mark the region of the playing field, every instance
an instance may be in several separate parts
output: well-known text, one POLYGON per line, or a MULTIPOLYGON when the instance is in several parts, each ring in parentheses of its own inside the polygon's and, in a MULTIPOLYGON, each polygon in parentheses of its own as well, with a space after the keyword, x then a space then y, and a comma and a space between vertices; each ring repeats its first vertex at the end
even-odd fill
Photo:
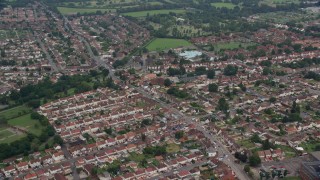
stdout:
POLYGON ((65 15, 75 14, 80 13, 80 14, 89 13, 97 13, 95 12, 100 11, 104 13, 105 12, 115 12, 115 9, 104 9, 88 8, 75 8, 61 7, 57 7, 60 12, 61 13, 65 15))
POLYGON ((6 128, 0 128, 0 144, 3 143, 10 143, 19 139, 26 136, 25 134, 19 133, 14 132, 12 129, 8 128, 4 127, 6 128))
POLYGON ((31 133, 36 135, 40 135, 43 127, 42 127, 40 123, 36 120, 31 119, 30 113, 25 115, 21 116, 20 117, 9 120, 8 123, 9 124, 13 126, 19 127, 26 130, 31 133))
POLYGON ((189 42, 183 39, 179 39, 161 38, 157 38, 154 40, 149 44, 148 44, 146 48, 150 51, 159 51, 166 50, 171 48, 186 47, 191 46, 193 45, 189 42))
POLYGON ((165 10, 157 10, 143 11, 131 12, 127 13, 123 13, 123 15, 134 17, 144 17, 148 15, 149 13, 149 15, 164 14, 169 14, 171 12, 179 14, 179 13, 183 13, 186 11, 182 9, 172 9, 168 10, 164 9, 165 10))
POLYGON ((236 7, 236 5, 232 3, 218 2, 216 3, 211 3, 211 6, 213 6, 217 8, 223 8, 224 7, 230 9, 234 9, 232 8, 236 7))
POLYGON ((31 112, 31 109, 28 107, 24 105, 20 106, 18 106, 13 108, 1 111, 0 112, 0 117, 2 117, 6 119, 11 119, 22 115, 27 113, 31 112))
POLYGON ((217 51, 221 49, 230 49, 243 48, 247 48, 245 47, 256 45, 253 43, 249 43, 233 42, 230 42, 226 43, 219 43, 214 45, 215 51, 217 51))

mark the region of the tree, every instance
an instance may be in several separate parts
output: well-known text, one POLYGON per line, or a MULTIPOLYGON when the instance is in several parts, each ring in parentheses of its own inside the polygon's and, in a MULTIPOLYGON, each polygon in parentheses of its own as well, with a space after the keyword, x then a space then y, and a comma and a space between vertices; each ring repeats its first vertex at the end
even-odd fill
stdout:
POLYGON ((184 135, 184 132, 182 131, 177 131, 175 134, 175 138, 177 139, 181 139, 184 135))
POLYGON ((28 102, 28 106, 32 107, 33 108, 38 108, 40 105, 40 100, 32 100, 28 102))
POLYGON ((167 87, 171 86, 172 82, 171 80, 167 78, 167 79, 164 80, 164 85, 167 87))
POLYGON ((215 70, 211 69, 210 68, 207 72, 207 78, 210 79, 214 79, 215 75, 215 70))
POLYGON ((260 157, 256 154, 253 155, 249 157, 249 162, 250 166, 254 166, 253 167, 258 165, 262 162, 261 161, 260 157))
POLYGON ((224 75, 228 76, 232 76, 236 75, 238 71, 238 67, 233 65, 227 65, 224 69, 224 75))
POLYGON ((62 139, 59 135, 55 135, 54 138, 54 143, 56 144, 63 145, 63 140, 62 139))
POLYGON ((218 104, 217 109, 221 111, 227 112, 229 109, 229 105, 225 98, 220 98, 218 102, 218 104))
POLYGON ((109 135, 113 134, 112 133, 112 128, 110 127, 105 129, 104 128, 105 133, 107 133, 109 135))
POLYGON ((218 85, 215 83, 211 84, 209 84, 208 87, 209 92, 218 92, 218 85))
POLYGON ((270 97, 269 100, 270 103, 275 103, 276 102, 276 98, 274 97, 270 97))
POLYGON ((244 167, 244 171, 247 173, 249 173, 251 169, 249 165, 245 165, 244 167))
POLYGON ((250 141, 256 143, 261 143, 262 140, 261 139, 258 135, 259 134, 255 133, 250 137, 250 141))

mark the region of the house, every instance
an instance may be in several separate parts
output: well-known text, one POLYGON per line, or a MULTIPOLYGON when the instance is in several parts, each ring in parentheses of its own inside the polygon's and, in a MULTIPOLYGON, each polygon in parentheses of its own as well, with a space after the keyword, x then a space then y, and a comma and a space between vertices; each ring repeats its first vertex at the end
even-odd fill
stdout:
POLYGON ((260 159, 264 159, 265 158, 265 154, 264 151, 258 151, 258 157, 259 155, 260 159))
POLYGON ((54 166, 53 166, 50 168, 49 169, 50 174, 55 175, 53 174, 59 173, 63 172, 62 171, 60 166, 56 165, 54 166))
POLYGON ((94 170, 94 165, 92 164, 85 164, 83 167, 83 168, 87 175, 91 175, 93 168, 94 170))
POLYGON ((191 173, 189 171, 183 170, 181 171, 177 174, 180 179, 184 178, 190 175, 191 173))
POLYGON ((29 166, 32 168, 36 168, 41 166, 41 161, 39 159, 36 159, 29 161, 29 166))
POLYGON ((59 162, 65 158, 63 152, 61 151, 56 153, 55 152, 52 156, 52 158, 55 162, 59 162))
POLYGON ((10 177, 15 174, 16 174, 17 171, 16 170, 14 166, 12 165, 8 166, 3 169, 3 171, 6 177, 10 177))
POLYGON ((71 167, 71 163, 69 162, 64 162, 64 164, 63 162, 61 166, 64 173, 65 175, 66 173, 66 175, 71 173, 72 171, 71 167))
POLYGON ((36 173, 28 173, 24 178, 24 180, 28 180, 37 179, 38 178, 36 173))
POLYGON ((52 163, 53 162, 53 158, 52 160, 51 156, 48 155, 43 157, 42 156, 41 160, 43 163, 43 165, 47 165, 52 163))
POLYGON ((26 171, 29 167, 28 166, 28 162, 21 162, 17 164, 16 167, 18 171, 26 171))
POLYGON ((60 173, 56 173, 55 175, 54 173, 54 180, 67 180, 67 179, 64 175, 60 173))
POLYGON ((265 150, 264 153, 266 158, 270 159, 271 157, 272 159, 272 154, 270 150, 265 150))

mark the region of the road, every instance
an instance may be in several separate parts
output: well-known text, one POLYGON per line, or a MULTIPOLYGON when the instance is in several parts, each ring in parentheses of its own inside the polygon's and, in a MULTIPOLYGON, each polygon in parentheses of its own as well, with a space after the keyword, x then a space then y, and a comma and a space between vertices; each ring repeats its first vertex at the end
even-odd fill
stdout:
POLYGON ((171 170, 167 172, 160 175, 159 175, 149 178, 149 180, 159 179, 163 177, 167 177, 172 175, 175 173, 173 172, 179 171, 177 172, 185 170, 189 171, 194 168, 197 167, 201 166, 207 163, 206 161, 202 161, 200 162, 199 162, 185 166, 182 167, 175 170, 171 170))
POLYGON ((212 144, 216 144, 216 147, 214 147, 217 151, 219 155, 226 155, 229 157, 223 159, 223 162, 231 168, 235 173, 237 177, 241 180, 246 180, 250 179, 248 175, 243 171, 243 167, 241 165, 234 163, 235 159, 234 157, 221 142, 217 138, 219 137, 211 135, 209 131, 202 127, 202 126, 199 122, 195 122, 195 121, 191 119, 194 117, 190 117, 185 115, 175 108, 165 103, 160 100, 155 98, 147 92, 141 88, 132 86, 129 87, 136 89, 139 93, 140 93, 149 98, 154 100, 160 104, 162 106, 169 109, 186 121, 187 124, 192 124, 196 125, 196 129, 202 132, 203 132, 204 136, 210 140, 212 144))
MULTIPOLYGON (((177 115, 180 115, 181 118, 185 120, 187 124, 194 124, 196 125, 196 129, 202 132, 203 132, 204 136, 210 140, 211 144, 215 144, 218 146, 214 147, 217 151, 219 155, 225 155, 229 157, 222 160, 226 164, 234 171, 237 177, 241 180, 246 180, 250 179, 248 175, 243 171, 243 167, 241 165, 234 163, 235 159, 234 157, 227 149, 218 139, 218 137, 211 135, 209 131, 204 128, 203 128, 201 124, 191 119, 194 117, 189 117, 180 112, 179 110, 169 105, 158 99, 154 98, 155 97, 148 92, 147 93, 144 89, 130 85, 128 86, 136 90, 146 97, 147 97, 154 100, 159 103, 162 107, 168 108, 172 111, 177 115)), ((101 66, 107 68, 109 71, 109 76, 115 79, 120 80, 114 75, 114 71, 113 67, 112 67, 99 57, 95 56, 94 55, 88 42, 79 34, 78 35, 79 39, 84 42, 88 50, 90 57, 94 59, 97 65, 97 66, 101 66)))
POLYGON ((52 68, 52 71, 55 72, 59 72, 60 70, 56 65, 54 62, 54 61, 46 49, 43 42, 39 39, 39 38, 37 34, 36 39, 39 44, 41 48, 45 54, 52 68))

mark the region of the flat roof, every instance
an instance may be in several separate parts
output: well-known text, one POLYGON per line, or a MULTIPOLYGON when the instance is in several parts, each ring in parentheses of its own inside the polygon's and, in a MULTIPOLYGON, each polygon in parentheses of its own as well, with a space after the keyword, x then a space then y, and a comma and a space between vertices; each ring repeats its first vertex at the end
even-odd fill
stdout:
POLYGON ((315 151, 310 153, 316 160, 320 161, 320 151, 315 151))

